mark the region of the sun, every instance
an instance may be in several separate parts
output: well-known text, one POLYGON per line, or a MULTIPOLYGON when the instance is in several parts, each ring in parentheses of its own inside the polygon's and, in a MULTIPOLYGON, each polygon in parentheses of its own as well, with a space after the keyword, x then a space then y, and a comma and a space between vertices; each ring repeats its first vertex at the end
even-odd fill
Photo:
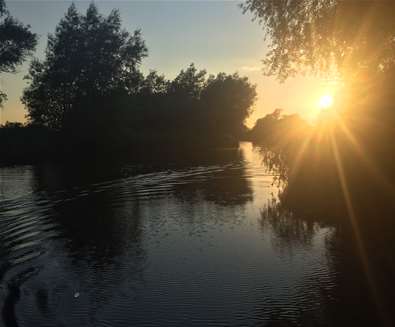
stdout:
POLYGON ((332 95, 327 94, 320 97, 319 102, 318 104, 320 109, 328 109, 333 106, 334 100, 332 95))

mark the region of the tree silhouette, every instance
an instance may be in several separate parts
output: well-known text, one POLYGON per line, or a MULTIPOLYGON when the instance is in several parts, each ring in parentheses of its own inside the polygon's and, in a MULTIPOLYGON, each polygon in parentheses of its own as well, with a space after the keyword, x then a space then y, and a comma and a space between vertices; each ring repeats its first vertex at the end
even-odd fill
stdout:
MULTIPOLYGON (((30 26, 24 25, 10 15, 6 7, 4 0, 0 0, 0 73, 7 72, 15 72, 16 67, 23 62, 26 58, 34 49, 36 45, 36 35, 30 31, 30 26)), ((6 94, 0 90, 0 107, 6 98, 6 94)))
POLYGON ((169 87, 169 82, 164 75, 160 75, 155 71, 152 70, 144 79, 141 84, 140 88, 139 93, 143 95, 158 95, 167 93, 167 91, 169 87))
POLYGON ((212 131, 221 132, 226 135, 231 135, 239 140, 245 130, 244 121, 248 118, 252 111, 252 105, 254 104, 257 95, 255 85, 251 85, 246 77, 241 77, 237 74, 229 75, 224 73, 220 73, 216 76, 210 76, 207 81, 205 86, 201 93, 201 97, 203 104, 203 108, 208 111, 208 116, 207 121, 211 126, 212 131))
POLYGON ((73 3, 56 28, 55 33, 49 36, 45 60, 41 62, 36 59, 31 65, 27 78, 31 80, 31 84, 24 92, 22 100, 27 107, 29 120, 33 123, 43 124, 53 129, 61 129, 64 123, 65 115, 75 107, 79 101, 107 95, 118 90, 122 90, 131 95, 136 92, 142 79, 139 67, 140 62, 148 53, 139 30, 130 33, 122 29, 120 16, 118 11, 114 10, 106 17, 99 14, 95 5, 91 4, 88 8, 85 15, 79 14, 73 3))
POLYGON ((393 16, 395 8, 395 2, 388 0, 370 0, 366 1, 352 0, 291 0, 287 1, 269 0, 247 0, 242 6, 245 12, 251 12, 256 20, 262 25, 271 42, 269 51, 264 61, 267 74, 276 75, 282 80, 301 71, 327 72, 336 67, 341 71, 351 71, 358 67, 368 67, 372 70, 382 70, 394 65, 395 53, 394 49, 395 23, 393 16))
POLYGON ((106 17, 99 14, 95 5, 91 4, 85 14, 80 14, 72 4, 57 26, 54 34, 49 35, 45 60, 35 60, 31 63, 28 77, 30 84, 24 91, 22 100, 28 110, 29 124, 49 130, 50 135, 56 135, 56 144, 61 144, 65 154, 84 154, 90 151, 103 152, 159 146, 192 148, 196 146, 235 146, 245 131, 244 121, 250 115, 256 96, 255 86, 250 83, 247 78, 223 73, 207 77, 206 71, 197 69, 193 63, 184 69, 172 80, 152 70, 146 77, 139 71, 139 66, 147 51, 139 30, 131 34, 121 29, 121 22, 118 11, 114 10, 106 17))
POLYGON ((248 79, 235 74, 231 75, 220 73, 216 76, 206 77, 205 70, 199 70, 192 64, 177 75, 174 80, 169 80, 153 71, 145 78, 140 91, 133 99, 129 98, 122 107, 128 108, 133 104, 134 108, 127 109, 123 108, 118 111, 123 113, 122 119, 117 119, 128 126, 135 133, 146 138, 153 139, 157 142, 164 142, 169 145, 174 144, 185 143, 190 145, 200 143, 205 146, 219 144, 235 144, 245 130, 244 121, 250 115, 256 96, 255 86, 249 83, 248 79))
POLYGON ((195 64, 191 64, 187 69, 181 71, 173 81, 169 85, 168 92, 175 95, 179 97, 184 97, 199 98, 205 83, 206 77, 206 71, 202 70, 198 71, 194 65, 195 64))

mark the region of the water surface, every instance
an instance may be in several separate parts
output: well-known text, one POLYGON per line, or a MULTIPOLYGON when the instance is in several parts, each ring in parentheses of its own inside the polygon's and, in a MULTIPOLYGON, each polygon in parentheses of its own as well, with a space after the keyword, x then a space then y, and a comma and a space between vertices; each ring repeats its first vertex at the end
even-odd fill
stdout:
POLYGON ((332 314, 328 303, 336 301, 336 272, 330 247, 335 228, 310 224, 276 212, 275 207, 278 185, 266 170, 258 151, 246 142, 237 149, 225 149, 182 160, 162 159, 154 164, 109 163, 26 166, 0 168, 0 305, 2 312, 0 325, 9 326, 234 326, 299 325, 306 321, 313 325, 327 325, 332 314))

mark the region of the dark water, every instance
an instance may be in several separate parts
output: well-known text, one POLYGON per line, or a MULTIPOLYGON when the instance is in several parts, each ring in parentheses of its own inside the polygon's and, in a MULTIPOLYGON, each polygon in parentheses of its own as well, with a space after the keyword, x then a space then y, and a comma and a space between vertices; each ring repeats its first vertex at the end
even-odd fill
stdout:
MULTIPOLYGON (((337 254, 333 249, 336 238, 336 228, 310 224, 276 212, 275 203, 278 188, 262 163, 259 153, 246 143, 237 150, 223 150, 177 161, 164 157, 154 164, 121 164, 97 163, 82 167, 71 164, 0 168, 0 288, 1 326, 248 326, 329 325, 336 315, 336 305, 343 303, 357 304, 361 300, 344 300, 339 289, 339 274, 337 254)), ((355 313, 351 320, 359 316, 357 307, 346 311, 355 313)))

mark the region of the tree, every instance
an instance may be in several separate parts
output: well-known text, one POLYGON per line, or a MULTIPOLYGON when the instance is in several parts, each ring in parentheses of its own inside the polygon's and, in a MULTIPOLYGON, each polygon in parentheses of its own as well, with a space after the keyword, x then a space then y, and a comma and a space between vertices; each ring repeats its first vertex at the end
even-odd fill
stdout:
MULTIPOLYGON (((4 0, 0 0, 0 73, 7 72, 11 73, 15 72, 17 66, 23 62, 34 49, 36 45, 36 35, 30 31, 30 26, 24 25, 10 15, 6 7, 4 0)), ((0 107, 6 98, 6 94, 0 91, 0 107)))
POLYGON ((269 140, 274 133, 273 132, 274 127, 279 123, 277 122, 281 119, 282 109, 276 109, 270 114, 268 114, 263 117, 256 120, 255 124, 251 130, 250 129, 249 137, 252 142, 260 144, 268 144, 272 142, 269 140))
POLYGON ((56 28, 55 33, 48 37, 48 41, 45 60, 32 62, 27 78, 31 81, 30 85, 24 92, 22 100, 27 107, 29 120, 33 123, 45 125, 53 129, 61 129, 68 113, 73 110, 81 110, 78 102, 88 103, 90 99, 106 97, 115 92, 123 92, 127 94, 132 94, 138 91, 143 77, 139 70, 139 66, 142 60, 147 54, 147 50, 139 30, 130 33, 122 29, 120 16, 118 11, 114 10, 106 17, 99 14, 95 5, 91 4, 88 8, 85 15, 79 13, 73 3, 56 28))
POLYGON ((282 80, 301 71, 322 72, 339 71, 343 74, 354 72, 356 68, 367 68, 371 71, 382 71, 393 67, 395 63, 395 21, 393 17, 395 6, 395 2, 391 0, 369 0, 365 1, 357 0, 247 0, 242 6, 245 12, 251 12, 256 20, 262 25, 270 42, 270 50, 264 60, 267 75, 276 75, 282 80))
POLYGON ((170 82, 168 81, 164 75, 159 75, 156 71, 152 70, 144 79, 141 84, 141 86, 139 92, 142 95, 150 95, 148 96, 157 95, 162 95, 166 93, 169 87, 170 82))
POLYGON ((236 138, 240 137, 244 130, 244 121, 248 118, 252 111, 252 106, 256 99, 257 94, 255 85, 250 84, 246 77, 241 77, 237 74, 229 75, 224 73, 220 73, 215 76, 210 76, 206 82, 201 94, 201 100, 203 104, 203 109, 207 114, 206 121, 215 131, 221 131, 226 134, 235 136, 236 138))
POLYGON ((206 78, 206 71, 202 70, 198 71, 194 64, 192 62, 187 69, 181 71, 174 80, 170 83, 169 88, 169 94, 175 94, 178 96, 185 96, 195 98, 199 98, 201 92, 204 87, 205 82, 206 78))
POLYGON ((154 72, 149 73, 143 81, 143 86, 136 96, 127 98, 120 107, 119 113, 123 119, 116 119, 124 126, 137 136, 140 140, 147 139, 170 144, 177 144, 181 143, 207 146, 230 145, 235 144, 246 130, 244 123, 245 119, 250 115, 256 96, 255 86, 249 83, 248 79, 235 74, 231 75, 223 73, 213 76, 206 77, 206 71, 197 69, 193 63, 180 72, 172 81, 154 72))

